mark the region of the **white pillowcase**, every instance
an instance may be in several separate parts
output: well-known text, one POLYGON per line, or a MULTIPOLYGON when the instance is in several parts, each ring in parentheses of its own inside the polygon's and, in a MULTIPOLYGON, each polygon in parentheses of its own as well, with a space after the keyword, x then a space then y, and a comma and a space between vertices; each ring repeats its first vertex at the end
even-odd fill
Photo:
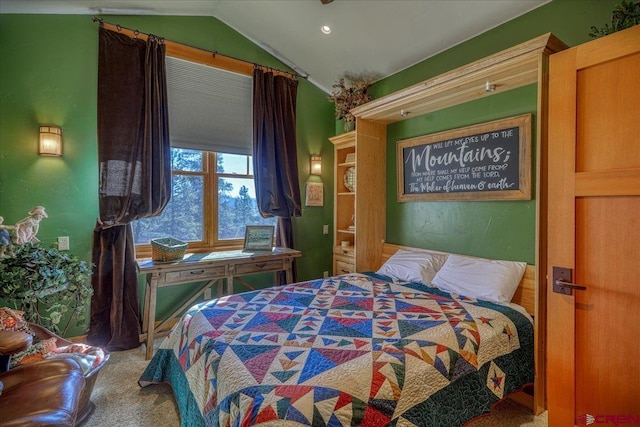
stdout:
POLYGON ((401 280, 426 284, 430 284, 433 278, 446 260, 447 255, 403 250, 398 250, 395 254, 390 257, 380 268, 377 273, 401 280))
POLYGON ((432 284, 444 291, 477 299, 505 304, 510 302, 523 276, 527 264, 523 262, 484 259, 451 254, 448 257, 445 263, 432 280, 432 284))

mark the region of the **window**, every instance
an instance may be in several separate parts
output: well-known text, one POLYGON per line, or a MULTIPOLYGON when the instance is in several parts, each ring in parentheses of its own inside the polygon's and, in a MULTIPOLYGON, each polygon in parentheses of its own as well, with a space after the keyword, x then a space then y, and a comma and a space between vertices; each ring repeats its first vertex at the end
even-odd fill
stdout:
POLYGON ((157 217, 138 220, 133 222, 134 237, 139 255, 146 256, 150 255, 150 239, 169 236, 189 242, 190 250, 210 250, 237 247, 242 245, 246 225, 275 225, 275 218, 262 218, 258 211, 256 200, 251 156, 232 154, 225 154, 179 148, 172 148, 172 198, 161 215, 157 217))
POLYGON ((172 165, 172 198, 159 217, 133 221, 133 230, 139 256, 151 256, 150 239, 169 236, 189 242, 189 251, 211 251, 243 247, 245 225, 275 225, 275 218, 265 219, 258 214, 252 168, 252 72, 217 68, 214 57, 204 51, 187 54, 181 50, 170 52, 169 47, 165 61, 166 67, 172 165))

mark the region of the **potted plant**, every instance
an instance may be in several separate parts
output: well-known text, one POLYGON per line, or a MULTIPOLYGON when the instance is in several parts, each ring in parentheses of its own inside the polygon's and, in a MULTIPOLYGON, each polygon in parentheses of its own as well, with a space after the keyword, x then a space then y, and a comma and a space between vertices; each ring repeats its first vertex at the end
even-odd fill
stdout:
POLYGON ((14 308, 25 312, 25 320, 36 323, 64 336, 71 325, 83 322, 86 316, 86 308, 93 292, 89 279, 92 271, 87 264, 68 252, 62 252, 55 248, 48 248, 41 242, 29 242, 19 245, 13 245, 13 257, 0 259, 0 298, 14 308))
POLYGON ((373 80, 372 78, 364 77, 346 76, 342 78, 335 84, 331 86, 334 88, 332 94, 327 98, 335 104, 335 115, 338 120, 344 120, 345 124, 345 131, 353 130, 355 123, 355 118, 350 112, 350 110, 371 101, 371 97, 368 91, 369 87, 373 80))

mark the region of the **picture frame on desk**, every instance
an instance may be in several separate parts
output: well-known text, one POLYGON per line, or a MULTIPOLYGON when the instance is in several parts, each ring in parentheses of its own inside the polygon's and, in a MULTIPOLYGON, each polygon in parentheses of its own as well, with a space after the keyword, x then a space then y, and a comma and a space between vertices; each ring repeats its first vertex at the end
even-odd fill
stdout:
POLYGON ((245 230, 245 234, 243 252, 260 251, 271 251, 273 246, 274 226, 268 225, 248 225, 245 230))

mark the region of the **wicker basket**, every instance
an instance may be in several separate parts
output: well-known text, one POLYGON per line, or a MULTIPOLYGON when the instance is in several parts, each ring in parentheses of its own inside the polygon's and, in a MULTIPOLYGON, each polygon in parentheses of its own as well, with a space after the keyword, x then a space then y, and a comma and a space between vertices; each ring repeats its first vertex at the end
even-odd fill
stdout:
POLYGON ((188 245, 186 242, 173 238, 167 238, 151 239, 152 255, 152 260, 155 262, 168 262, 180 260, 183 258, 186 249, 188 245))

